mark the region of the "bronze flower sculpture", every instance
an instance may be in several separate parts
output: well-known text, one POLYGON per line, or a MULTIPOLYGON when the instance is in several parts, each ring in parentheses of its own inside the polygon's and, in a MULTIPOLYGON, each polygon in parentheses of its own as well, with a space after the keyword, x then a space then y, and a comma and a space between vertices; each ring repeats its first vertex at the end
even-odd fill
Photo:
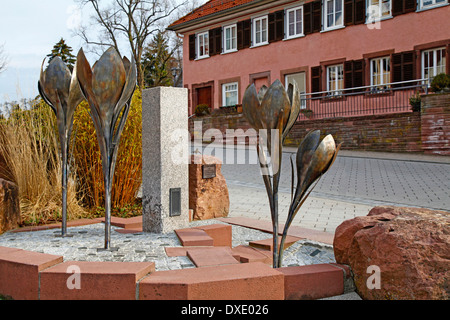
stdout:
POLYGON ((243 101, 243 112, 252 127, 259 132, 260 136, 257 146, 257 150, 263 178, 268 195, 272 221, 274 238, 273 245, 273 259, 274 267, 278 266, 278 190, 280 178, 280 170, 282 158, 282 145, 285 139, 298 117, 300 110, 300 95, 296 84, 289 86, 287 93, 281 81, 277 80, 268 88, 263 86, 259 92, 256 92, 256 88, 253 84, 249 86, 244 94, 243 101), (270 164, 268 161, 266 151, 270 157, 270 164))
POLYGON ((263 178, 269 199, 273 229, 273 268, 281 267, 284 242, 293 219, 311 191, 307 192, 310 187, 323 174, 329 169, 337 155, 340 145, 337 149, 331 134, 320 142, 320 130, 309 133, 299 147, 297 154, 297 184, 294 197, 294 166, 291 159, 292 171, 292 201, 282 236, 280 246, 278 246, 278 192, 282 155, 282 145, 297 119, 300 112, 300 94, 296 83, 289 85, 287 92, 278 79, 268 88, 263 86, 258 94, 253 84, 247 88, 243 100, 243 112, 252 127, 259 132, 260 138, 257 145, 258 156, 263 178), (269 163, 266 153, 271 157, 269 163))
POLYGON ((115 168, 120 141, 120 137, 125 125, 128 115, 132 96, 136 87, 136 79, 137 81, 136 69, 134 59, 131 63, 126 57, 122 59, 114 48, 110 47, 94 65, 92 70, 81 48, 78 54, 76 69, 81 90, 89 103, 91 114, 96 132, 102 158, 102 164, 105 188, 105 249, 110 250, 111 234, 111 194, 115 168))
POLYGON ((54 111, 57 119, 57 124, 60 142, 62 167, 62 236, 67 236, 67 194, 68 172, 68 158, 70 139, 73 127, 73 120, 76 107, 85 99, 80 90, 75 69, 72 75, 70 70, 59 57, 55 57, 50 62, 45 72, 43 68, 45 61, 42 63, 40 77, 38 84, 38 89, 40 94, 43 99, 54 111))
MULTIPOLYGON (((332 135, 328 135, 320 142, 320 130, 316 130, 308 132, 298 149, 296 157, 297 178, 297 182, 294 195, 294 179, 292 179, 291 193, 291 204, 289 210, 280 245, 280 255, 278 267, 281 267, 284 244, 289 228, 295 216, 309 195, 316 185, 321 176, 327 172, 332 165, 336 158, 341 145, 336 146, 335 142, 332 135)), ((294 177, 294 166, 291 161, 292 173, 292 178, 294 177)))

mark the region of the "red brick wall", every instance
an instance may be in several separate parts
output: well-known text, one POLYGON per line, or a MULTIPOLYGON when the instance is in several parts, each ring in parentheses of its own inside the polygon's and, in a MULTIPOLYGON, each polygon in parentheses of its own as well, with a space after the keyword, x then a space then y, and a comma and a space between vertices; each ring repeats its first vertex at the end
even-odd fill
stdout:
POLYGON ((431 95, 422 96, 422 113, 421 130, 422 148, 425 154, 429 154, 450 155, 450 94, 429 94, 431 95))

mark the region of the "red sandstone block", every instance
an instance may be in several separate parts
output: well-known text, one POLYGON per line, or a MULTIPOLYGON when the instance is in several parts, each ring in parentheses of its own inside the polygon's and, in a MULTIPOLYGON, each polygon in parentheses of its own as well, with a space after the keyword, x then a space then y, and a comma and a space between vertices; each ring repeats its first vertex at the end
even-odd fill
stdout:
POLYGON ((148 274, 155 271, 155 264, 152 262, 104 262, 68 261, 41 272, 41 284, 40 295, 42 300, 136 300, 136 285, 139 280, 148 274), (78 280, 74 277, 79 274, 78 280), (78 290, 76 284, 80 285, 78 290))
POLYGON ((282 273, 262 263, 249 263, 247 264, 236 264, 221 266, 165 271, 155 272, 141 281, 139 285, 139 298, 142 300, 284 300, 284 278, 282 273))
POLYGON ((9 249, 2 248, 0 251, 0 294, 10 296, 16 300, 35 300, 39 299, 39 272, 47 268, 55 265, 63 261, 64 257, 17 249, 9 249))
MULTIPOLYGON (((126 229, 138 229, 142 228, 142 216, 137 216, 135 217, 129 218, 111 217, 111 225, 114 226, 126 229)), ((98 218, 99 221, 104 222, 106 218, 98 218)))
MULTIPOLYGON (((266 250, 272 250, 273 244, 273 238, 269 238, 271 239, 267 239, 255 241, 248 242, 251 247, 258 248, 266 250)), ((301 240, 301 238, 287 235, 286 238, 284 245, 284 249, 288 248, 296 242, 300 240, 301 240)), ((278 237, 278 245, 280 245, 281 239, 281 237, 278 237)))
POLYGON ((187 249, 187 255, 195 265, 197 267, 202 267, 223 265, 232 264, 239 264, 239 262, 233 257, 232 252, 230 247, 218 247, 206 248, 204 247, 200 249, 193 249, 195 250, 187 249))
POLYGON ((185 229, 182 229, 174 230, 183 246, 213 246, 214 244, 214 239, 208 235, 208 234, 204 231, 200 229, 189 228, 185 229))
POLYGON ((319 264, 315 265, 279 268, 278 270, 284 274, 285 278, 285 296, 287 300, 306 300, 317 299, 339 295, 344 293, 344 273, 342 269, 329 264, 319 264))
POLYGON ((225 246, 232 247, 232 228, 230 225, 218 224, 214 224, 212 225, 208 225, 197 227, 195 228, 205 231, 214 241, 214 246, 225 246))
POLYGON ((233 254, 241 263, 245 263, 260 262, 271 265, 273 260, 270 256, 273 254, 270 252, 268 252, 268 255, 261 252, 261 250, 258 250, 249 246, 242 246, 242 245, 236 247, 232 249, 233 254))

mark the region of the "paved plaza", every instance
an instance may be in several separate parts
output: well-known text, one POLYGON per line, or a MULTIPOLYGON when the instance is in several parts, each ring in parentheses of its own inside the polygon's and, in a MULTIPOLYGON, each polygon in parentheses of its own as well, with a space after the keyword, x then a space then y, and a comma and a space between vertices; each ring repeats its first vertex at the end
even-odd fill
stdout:
MULTIPOLYGON (((375 206, 386 205, 420 207, 448 211, 450 207, 450 157, 366 152, 341 151, 333 166, 321 179, 294 219, 293 225, 333 233, 337 226, 347 219, 365 215, 375 206)), ((239 146, 235 148, 215 148, 212 154, 223 160, 222 172, 226 179, 230 195, 230 217, 245 217, 263 220, 270 220, 270 213, 267 195, 256 159, 256 153, 253 148, 239 146)), ((280 224, 285 221, 291 198, 291 168, 289 158, 295 155, 295 148, 285 148, 282 165, 279 200, 280 224)), ((208 155, 212 150, 205 150, 208 155)))

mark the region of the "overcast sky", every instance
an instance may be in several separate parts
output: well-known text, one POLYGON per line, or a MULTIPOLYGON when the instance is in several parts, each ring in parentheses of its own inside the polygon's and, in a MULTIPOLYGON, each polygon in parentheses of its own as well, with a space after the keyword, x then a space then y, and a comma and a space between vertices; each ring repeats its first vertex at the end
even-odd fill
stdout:
POLYGON ((18 100, 25 98, 34 98, 37 94, 37 81, 39 77, 40 67, 43 60, 57 42, 63 37, 74 50, 74 55, 82 44, 81 39, 73 35, 72 29, 77 26, 82 17, 73 0, 24 0, 12 1, 0 0, 0 44, 4 45, 4 50, 8 58, 8 66, 5 72, 0 74, 0 102, 18 100))
MULTIPOLYGON (((9 61, 6 71, 0 74, 0 103, 7 101, 19 101, 23 98, 34 98, 37 94, 37 83, 42 62, 46 55, 50 53, 53 47, 61 38, 65 39, 67 44, 73 48, 73 53, 75 57, 79 49, 84 45, 80 37, 74 35, 73 30, 77 28, 81 21, 85 22, 89 19, 90 13, 86 8, 81 12, 74 0, 20 0, 14 1, 0 0, 0 45, 4 45, 4 49, 9 61)), ((199 0, 201 4, 207 0, 199 0)), ((124 55, 130 55, 125 51, 124 55)))

